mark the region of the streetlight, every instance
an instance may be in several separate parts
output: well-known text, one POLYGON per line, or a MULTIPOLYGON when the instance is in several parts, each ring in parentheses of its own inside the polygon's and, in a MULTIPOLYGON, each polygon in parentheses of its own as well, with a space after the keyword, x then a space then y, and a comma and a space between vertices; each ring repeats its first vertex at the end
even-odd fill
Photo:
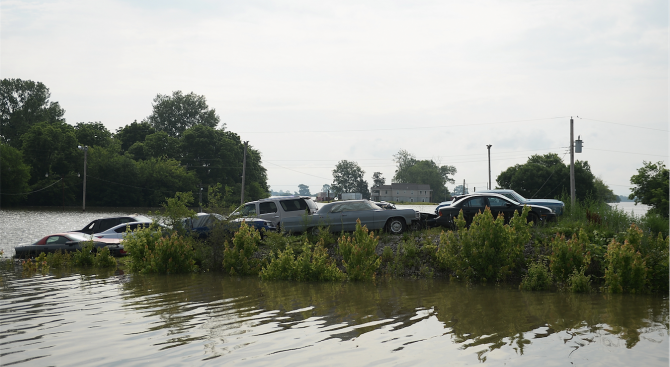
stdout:
POLYGON ((86 182, 87 160, 87 156, 88 146, 78 146, 78 150, 79 149, 84 151, 84 168, 83 189, 83 202, 82 211, 85 211, 85 207, 86 189, 86 182))

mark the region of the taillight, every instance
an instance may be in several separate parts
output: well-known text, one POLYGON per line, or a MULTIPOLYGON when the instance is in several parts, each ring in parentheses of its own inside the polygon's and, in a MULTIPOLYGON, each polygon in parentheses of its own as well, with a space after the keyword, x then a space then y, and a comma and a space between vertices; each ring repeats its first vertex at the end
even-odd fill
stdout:
POLYGON ((102 238, 105 236, 94 236, 97 238, 102 238))
POLYGON ((441 217, 442 216, 442 212, 440 210, 438 213, 438 217, 441 217))
POLYGON ((126 253, 126 251, 122 249, 119 251, 120 254, 125 255, 126 253))

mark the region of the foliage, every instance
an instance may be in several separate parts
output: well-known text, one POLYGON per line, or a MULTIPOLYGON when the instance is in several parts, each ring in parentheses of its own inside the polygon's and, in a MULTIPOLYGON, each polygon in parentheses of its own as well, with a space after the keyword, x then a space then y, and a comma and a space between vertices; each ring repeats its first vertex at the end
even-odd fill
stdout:
POLYGON ((646 215, 641 218, 639 222, 640 226, 644 229, 646 233, 652 235, 660 233, 665 237, 669 236, 670 224, 669 218, 653 212, 647 212, 646 215))
POLYGON ((95 257, 94 251, 94 245, 92 241, 88 241, 83 247, 83 248, 78 250, 73 254, 72 259, 73 265, 78 266, 93 266, 95 257))
POLYGON ((49 102, 50 90, 42 83, 29 80, 13 79, 1 79, 0 84, 0 141, 16 148, 20 148, 22 144, 20 137, 24 134, 35 124, 42 122, 50 124, 64 121, 63 117, 64 111, 57 102, 49 102))
POLYGON ((132 146, 136 143, 141 143, 145 141, 146 136, 150 135, 156 132, 149 122, 143 121, 139 123, 135 120, 130 124, 116 130, 116 132, 114 136, 116 140, 120 141, 122 151, 126 151, 132 146))
POLYGON ((536 291, 547 290, 552 284, 551 275, 545 264, 542 262, 536 262, 531 264, 528 270, 528 272, 523 278, 519 288, 525 291, 536 291))
POLYGON ((415 156, 404 150, 400 150, 394 157, 397 167, 393 178, 393 182, 402 183, 407 183, 428 184, 433 191, 433 198, 447 198, 449 193, 446 184, 455 182, 453 176, 457 171, 455 167, 446 165, 440 166, 432 160, 416 160, 415 156))
POLYGON ((552 252, 549 258, 550 262, 550 268, 553 275, 560 281, 567 281, 568 277, 572 274, 574 270, 581 269, 588 266, 590 262, 590 253, 586 252, 586 247, 589 241, 585 231, 581 229, 578 236, 574 235, 570 240, 566 240, 564 235, 557 235, 550 244, 552 252))
POLYGON ((128 266, 131 271, 143 273, 152 273, 167 274, 193 272, 199 270, 195 263, 195 253, 193 247, 193 243, 194 239, 180 235, 175 233, 167 237, 162 237, 160 232, 157 232, 155 226, 151 226, 147 228, 139 228, 130 235, 125 237, 123 244, 126 251, 130 259, 128 266))
POLYGON ((338 240, 338 252, 343 258, 342 263, 346 271, 349 280, 369 280, 374 279, 375 273, 379 267, 381 260, 375 252, 378 242, 378 238, 364 226, 361 226, 360 220, 357 220, 356 229, 352 235, 343 234, 338 240))
POLYGON ((633 225, 627 234, 623 244, 620 243, 617 239, 613 239, 609 245, 605 256, 606 260, 605 281, 609 291, 612 293, 617 293, 628 292, 633 293, 645 291, 647 279, 647 267, 642 255, 639 251, 642 236, 642 232, 637 227, 633 225))
POLYGON ((384 185, 385 185, 386 179, 383 177, 381 172, 374 172, 373 175, 373 187, 378 187, 384 185))
POLYGON ((302 196, 311 196, 311 194, 308 186, 304 184, 300 184, 298 185, 299 189, 298 194, 302 196))
POLYGON ((31 166, 31 184, 37 183, 39 179, 44 179, 46 172, 50 175, 65 175, 75 170, 80 166, 74 165, 83 159, 83 155, 77 148, 78 144, 73 127, 63 122, 56 122, 52 123, 44 122, 39 122, 32 125, 30 129, 20 137, 22 143, 21 147, 25 163, 31 166))
POLYGON ((47 254, 46 260, 49 266, 56 268, 61 268, 69 266, 72 260, 72 256, 70 252, 58 251, 51 253, 47 254))
POLYGON ((620 202, 619 196, 614 194, 612 190, 607 186, 601 178, 595 177, 593 182, 594 184, 594 191, 593 195, 597 201, 601 202, 612 203, 620 202))
POLYGON ((116 259, 111 255, 109 248, 106 245, 105 247, 99 248, 96 253, 94 258, 93 265, 97 267, 116 267, 117 265, 116 259))
POLYGON ((226 241, 224 248, 223 270, 227 272, 231 275, 245 275, 256 274, 259 272, 260 264, 258 260, 252 256, 257 251, 260 240, 260 234, 253 227, 249 226, 243 221, 238 231, 234 236, 232 242, 232 246, 226 241))
POLYGON ((591 281, 591 275, 585 275, 585 269, 583 266, 580 270, 574 269, 573 273, 568 277, 567 281, 568 289, 573 293, 588 293, 591 289, 590 285, 591 281))
POLYGON ((260 277, 265 280, 274 279, 305 281, 336 281, 345 279, 345 274, 340 270, 329 256, 324 246, 323 240, 319 240, 312 248, 308 240, 305 239, 301 254, 296 257, 290 247, 279 253, 279 255, 271 261, 269 265, 261 270, 260 277))
POLYGON ((177 192, 173 198, 166 198, 166 202, 161 204, 163 211, 162 213, 158 212, 152 214, 156 216, 169 227, 181 235, 185 235, 185 229, 182 224, 182 220, 185 218, 193 218, 197 214, 187 206, 193 202, 193 197, 191 192, 177 192))
POLYGON ((147 121, 158 131, 164 131, 173 137, 178 137, 187 129, 196 125, 203 125, 214 128, 219 124, 220 120, 214 109, 209 109, 204 96, 196 94, 192 92, 185 95, 180 91, 174 91, 171 96, 159 94, 153 100, 153 110, 151 115, 147 117, 147 121))
POLYGON ((640 203, 651 206, 653 211, 667 218, 669 217, 669 194, 670 178, 669 171, 664 162, 660 161, 655 163, 643 161, 643 167, 638 169, 638 174, 632 176, 630 181, 635 187, 631 188, 632 193, 629 195, 629 199, 634 199, 636 204, 640 203))
POLYGON ((647 276, 649 281, 651 291, 661 293, 668 294, 669 288, 669 278, 668 274, 670 274, 669 261, 670 256, 669 251, 669 237, 659 232, 657 237, 649 236, 645 237, 645 241, 643 241, 642 250, 648 270, 647 276))
MULTIPOLYGON (((528 198, 553 198, 564 192, 569 192, 570 186, 570 169, 556 153, 549 153, 544 155, 532 155, 525 164, 518 164, 500 173, 496 180, 498 187, 508 189, 512 189, 521 195, 528 198)), ((576 199, 583 200, 596 194, 595 178, 587 161, 575 161, 575 184, 580 189, 576 191, 576 199)))
POLYGON ((26 195, 21 195, 30 191, 28 183, 30 179, 30 167, 24 163, 22 154, 19 150, 8 145, 0 142, 0 190, 3 194, 0 199, 0 204, 14 204, 18 203, 26 197, 26 195))
POLYGON ((100 122, 90 122, 86 123, 80 122, 75 125, 74 129, 76 138, 80 145, 85 146, 106 146, 110 143, 112 135, 110 131, 100 122))
POLYGON ((452 270, 458 278, 463 278, 473 281, 503 281, 522 264, 524 247, 531 237, 529 229, 533 222, 527 224, 526 220, 530 207, 525 207, 521 215, 516 212, 508 225, 504 225, 504 216, 494 219, 488 206, 484 212, 475 216, 471 225, 467 229, 465 220, 461 211, 456 219, 457 232, 442 233, 436 256, 438 262, 442 267, 452 270))
POLYGON ((365 199, 370 199, 370 194, 367 181, 363 179, 365 173, 357 163, 352 161, 343 160, 338 162, 338 163, 333 171, 333 182, 331 189, 335 194, 348 193, 361 193, 365 199))

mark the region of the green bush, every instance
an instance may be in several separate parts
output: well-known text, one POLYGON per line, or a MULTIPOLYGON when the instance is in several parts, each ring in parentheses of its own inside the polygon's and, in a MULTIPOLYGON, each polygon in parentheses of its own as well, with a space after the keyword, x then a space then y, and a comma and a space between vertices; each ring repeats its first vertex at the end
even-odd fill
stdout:
POLYGON ((393 261, 394 257, 394 253, 390 246, 385 246, 382 252, 382 261, 386 263, 393 261))
POLYGON ((523 248, 531 239, 530 229, 531 223, 527 223, 526 220, 530 207, 525 207, 521 215, 515 213, 509 224, 505 226, 503 216, 494 219, 489 208, 475 217, 469 228, 465 227, 465 221, 461 212, 456 220, 457 232, 450 231, 442 234, 436 255, 436 262, 443 268, 451 270, 459 278, 475 281, 503 281, 517 269, 523 262, 523 248))
POLYGON ((168 237, 163 237, 150 226, 149 228, 141 228, 135 231, 124 239, 124 250, 129 254, 130 260, 128 265, 130 270, 143 273, 152 273, 167 274, 197 271, 198 267, 195 264, 195 252, 193 248, 193 239, 189 237, 181 236, 176 233, 168 237))
POLYGON ((46 260, 48 264, 52 267, 57 268, 62 268, 68 266, 72 260, 72 255, 68 252, 58 251, 53 253, 49 253, 46 260))
POLYGON ((583 229, 581 229, 578 236, 574 235, 570 240, 566 240, 565 236, 558 234, 550 244, 552 252, 549 258, 550 262, 550 268, 553 275, 560 281, 566 281, 573 272, 573 270, 588 266, 590 262, 590 254, 584 250, 589 242, 588 237, 583 229))
POLYGON ((88 241, 81 250, 77 250, 72 257, 72 261, 75 266, 92 266, 94 263, 94 258, 95 256, 93 251, 94 245, 92 241, 88 241))
POLYGON ((656 234, 661 233, 664 237, 668 237, 669 233, 670 226, 670 222, 668 218, 661 215, 653 212, 649 212, 640 219, 640 224, 644 231, 646 233, 653 236, 656 234))
POLYGON ((584 275, 585 269, 583 266, 580 270, 574 269, 573 273, 569 276, 567 280, 568 288, 571 292, 576 293, 588 293, 592 289, 590 288, 591 276, 584 275))
POLYGON ((94 259, 94 266, 99 267, 116 267, 117 265, 116 259, 110 254, 109 248, 105 246, 97 250, 94 259))
POLYGON ((271 279, 284 280, 311 281, 333 281, 345 279, 345 275, 337 267, 333 260, 329 257, 323 240, 319 240, 312 250, 308 240, 305 240, 302 252, 297 258, 290 247, 285 250, 280 252, 277 258, 273 259, 259 274, 262 279, 267 280, 271 279))
POLYGON ((646 276, 647 270, 645 262, 640 252, 636 250, 637 233, 631 233, 630 239, 626 239, 622 245, 615 239, 609 244, 607 252, 605 256, 606 260, 605 281, 609 292, 614 293, 631 292, 629 293, 644 292, 646 284, 646 276))
POLYGON ((549 288, 552 283, 551 276, 547 268, 544 263, 540 262, 535 262, 529 267, 528 272, 523 278, 519 288, 525 291, 536 291, 545 290, 549 288))
POLYGON ((223 270, 227 272, 231 275, 243 275, 258 274, 260 267, 260 262, 253 257, 258 248, 260 241, 260 233, 253 228, 242 222, 238 232, 236 232, 232 240, 232 247, 227 241, 225 244, 223 264, 223 270))
POLYGON ((379 267, 382 259, 376 255, 376 249, 378 242, 378 238, 374 236, 374 233, 369 233, 367 227, 361 226, 360 220, 357 220, 356 229, 352 235, 343 235, 338 240, 338 252, 343 258, 342 263, 350 280, 369 280, 374 279, 375 273, 379 267))

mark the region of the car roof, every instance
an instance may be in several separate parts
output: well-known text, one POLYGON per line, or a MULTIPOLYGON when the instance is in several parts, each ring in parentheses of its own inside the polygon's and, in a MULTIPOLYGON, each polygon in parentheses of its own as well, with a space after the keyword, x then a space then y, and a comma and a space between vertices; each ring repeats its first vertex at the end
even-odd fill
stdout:
POLYGON ((296 199, 300 198, 304 199, 308 199, 312 200, 312 197, 308 196, 293 195, 291 196, 273 196, 253 201, 247 202, 245 204, 257 203, 258 202, 273 201, 291 199, 296 199))
POLYGON ((466 198, 472 197, 483 196, 487 196, 496 197, 507 200, 512 200, 502 195, 497 193, 491 192, 476 192, 474 193, 468 194, 458 197, 456 201, 459 201, 466 198))

